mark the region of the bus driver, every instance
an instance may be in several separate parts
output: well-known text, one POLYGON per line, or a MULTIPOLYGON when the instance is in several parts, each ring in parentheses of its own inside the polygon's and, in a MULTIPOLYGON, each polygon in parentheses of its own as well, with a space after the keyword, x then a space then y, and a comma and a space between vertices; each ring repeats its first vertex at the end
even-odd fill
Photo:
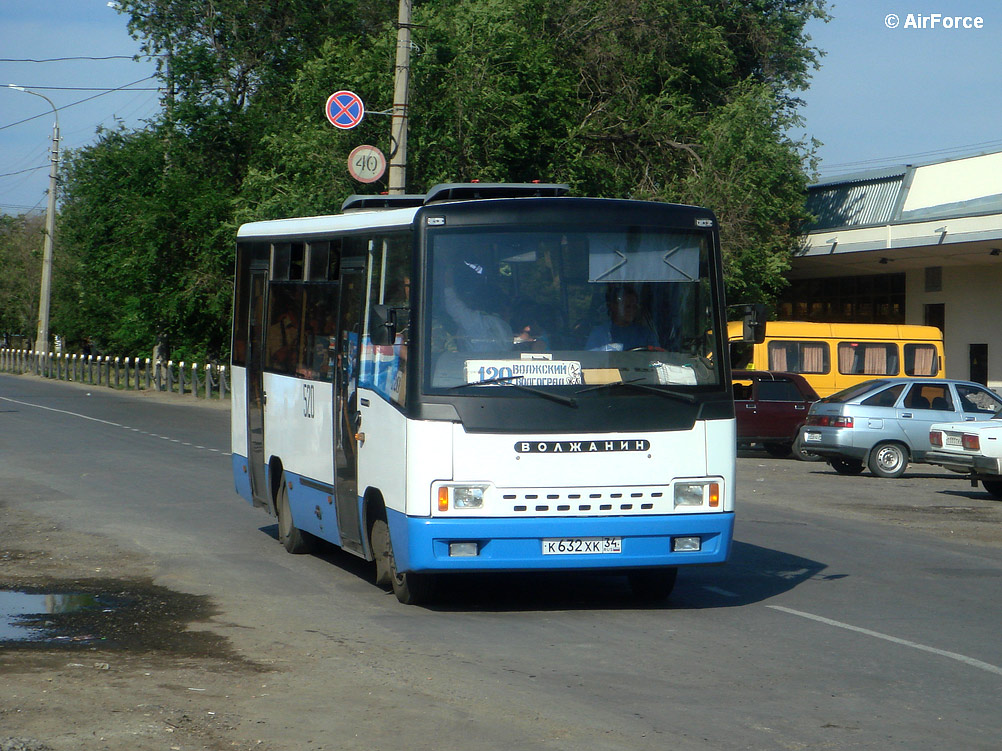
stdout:
POLYGON ((638 348, 657 347, 658 343, 653 331, 647 326, 637 320, 640 308, 636 292, 630 288, 610 286, 606 293, 606 305, 609 317, 609 321, 595 327, 590 334, 586 346, 587 350, 614 351, 625 351, 638 348))

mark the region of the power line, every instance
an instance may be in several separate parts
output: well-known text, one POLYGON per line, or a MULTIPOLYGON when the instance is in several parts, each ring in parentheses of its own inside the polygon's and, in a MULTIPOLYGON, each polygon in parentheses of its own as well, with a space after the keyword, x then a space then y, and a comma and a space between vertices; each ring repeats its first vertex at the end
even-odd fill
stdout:
POLYGON ((899 155, 894 155, 878 158, 822 165, 822 170, 829 170, 838 172, 847 171, 867 166, 897 164, 903 161, 913 161, 918 158, 922 158, 968 152, 975 149, 1002 146, 1002 140, 993 140, 970 144, 899 155))
MULTIPOLYGON (((96 87, 70 87, 48 86, 41 86, 28 84, 23 87, 30 89, 48 90, 71 91, 90 91, 109 92, 121 90, 121 87, 116 88, 96 87)), ((159 91, 161 87, 146 87, 144 88, 127 89, 130 91, 159 91)))
POLYGON ((17 204, 0 203, 0 209, 12 209, 25 214, 41 210, 39 204, 36 203, 34 206, 30 206, 17 204))
POLYGON ((47 168, 50 165, 41 165, 35 167, 24 169, 17 171, 6 173, 0 173, 0 177, 4 177, 13 176, 26 173, 35 171, 41 169, 47 168))
MULTIPOLYGON (((26 59, 0 58, 0 62, 33 63, 41 63, 67 61, 82 60, 91 60, 96 61, 118 59, 134 59, 138 56, 130 55, 112 55, 110 56, 84 56, 66 57, 42 59, 26 59)), ((162 55, 151 55, 155 57, 162 55)))
MULTIPOLYGON (((94 95, 60 107, 57 109, 61 110, 87 102, 110 93, 124 90, 129 91, 129 87, 142 82, 150 80, 157 76, 152 75, 114 89, 109 89, 94 95)), ((6 125, 0 126, 0 130, 4 130, 36 119, 50 115, 51 113, 46 112, 14 122, 6 125)))

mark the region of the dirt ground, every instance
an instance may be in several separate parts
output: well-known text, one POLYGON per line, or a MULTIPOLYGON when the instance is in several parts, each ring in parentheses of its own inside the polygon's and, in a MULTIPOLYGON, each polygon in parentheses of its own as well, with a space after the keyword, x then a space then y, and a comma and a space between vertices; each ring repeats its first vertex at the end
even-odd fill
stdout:
POLYGON ((4 523, 0 530, 0 589, 29 593, 37 591, 98 595, 99 607, 76 613, 52 615, 37 625, 53 639, 0 645, 0 751, 58 751, 74 749, 204 749, 271 748, 246 733, 233 733, 244 721, 233 715, 229 694, 256 695, 267 690, 268 668, 234 654, 223 638, 197 626, 213 615, 212 605, 203 598, 174 592, 151 584, 152 564, 105 541, 66 530, 45 519, 7 507, 2 510, 4 523))

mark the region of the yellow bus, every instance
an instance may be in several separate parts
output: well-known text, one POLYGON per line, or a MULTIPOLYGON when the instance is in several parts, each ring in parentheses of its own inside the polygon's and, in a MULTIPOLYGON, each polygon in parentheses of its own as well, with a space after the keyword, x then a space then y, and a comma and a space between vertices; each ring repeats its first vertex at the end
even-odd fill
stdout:
POLYGON ((881 324, 824 323, 789 321, 770 321, 766 325, 764 342, 757 344, 742 342, 742 321, 728 323, 732 368, 783 371, 801 374, 822 397, 827 396, 855 384, 872 378, 906 376, 944 378, 945 370, 942 332, 935 326, 881 324))

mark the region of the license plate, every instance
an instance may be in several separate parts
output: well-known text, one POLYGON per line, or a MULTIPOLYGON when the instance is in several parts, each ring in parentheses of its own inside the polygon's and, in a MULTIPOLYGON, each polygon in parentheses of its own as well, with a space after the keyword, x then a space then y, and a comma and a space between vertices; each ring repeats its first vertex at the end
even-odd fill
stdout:
POLYGON ((945 444, 949 446, 962 446, 962 441, 961 436, 957 435, 951 435, 947 434, 945 438, 945 444))
POLYGON ((805 432, 804 436, 806 442, 819 442, 823 439, 821 433, 817 432, 805 432))
POLYGON ((591 554, 618 554, 622 552, 622 537, 601 537, 599 538, 550 538, 542 540, 542 555, 591 554))

